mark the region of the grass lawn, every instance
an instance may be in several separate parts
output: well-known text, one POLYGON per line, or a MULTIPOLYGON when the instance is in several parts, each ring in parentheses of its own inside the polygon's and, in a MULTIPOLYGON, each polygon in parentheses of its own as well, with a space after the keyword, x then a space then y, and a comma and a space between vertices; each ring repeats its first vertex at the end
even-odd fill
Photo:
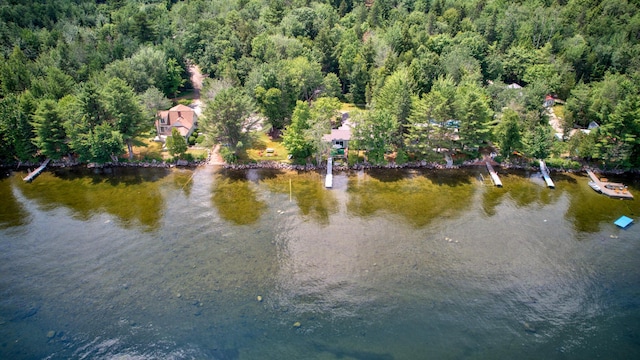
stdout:
POLYGON ((282 144, 282 138, 272 139, 264 132, 259 132, 256 139, 253 142, 250 147, 238 154, 238 159, 240 162, 265 161, 288 161, 288 153, 282 144), (267 153, 266 148, 274 149, 273 153, 267 153))
POLYGON ((363 108, 361 108, 351 103, 342 103, 341 106, 340 111, 345 112, 350 112, 356 110, 363 110, 363 108))
MULTIPOLYGON (((152 138, 146 138, 142 139, 137 139, 143 144, 138 146, 133 146, 134 160, 138 161, 151 160, 156 159, 154 160, 160 161, 169 160, 171 156, 167 150, 162 148, 163 143, 154 141, 152 138)), ((202 157, 206 158, 207 154, 207 149, 203 148, 191 148, 190 146, 186 153, 192 154, 195 159, 202 158, 202 157)), ((128 157, 128 154, 124 155, 128 157)))
POLYGON ((564 105, 554 105, 553 108, 553 110, 556 116, 560 118, 564 119, 564 105))
POLYGON ((186 153, 188 154, 192 154, 195 159, 201 158, 202 157, 206 158, 208 153, 208 150, 204 148, 198 148, 200 147, 193 148, 189 147, 186 153))
POLYGON ((133 148, 134 156, 134 160, 141 161, 145 159, 155 159, 161 161, 170 157, 167 151, 162 149, 162 143, 154 141, 152 138, 145 138, 143 139, 137 139, 144 144, 143 145, 135 146, 133 148))

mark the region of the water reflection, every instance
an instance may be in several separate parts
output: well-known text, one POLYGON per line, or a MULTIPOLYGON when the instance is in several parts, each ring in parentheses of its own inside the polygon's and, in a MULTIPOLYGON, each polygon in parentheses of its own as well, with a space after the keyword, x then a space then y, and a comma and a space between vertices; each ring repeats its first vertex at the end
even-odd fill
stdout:
MULTIPOLYGON (((62 206, 72 210, 72 217, 81 220, 86 220, 99 213, 106 212, 116 217, 121 225, 128 229, 141 223, 147 232, 156 228, 162 216, 164 205, 164 201, 161 192, 161 182, 170 172, 164 169, 132 169, 123 168, 105 170, 89 173, 87 169, 57 170, 53 172, 43 172, 33 183, 27 183, 20 181, 14 181, 15 186, 26 199, 34 200, 43 209, 49 210, 62 206)), ((180 179, 180 175, 172 179, 180 179)))
POLYGON ((300 173, 290 172, 286 172, 265 180, 264 181, 270 191, 283 194, 290 194, 295 201, 303 215, 307 216, 321 224, 329 225, 329 216, 338 212, 338 202, 333 192, 325 188, 323 180, 320 174, 313 172, 304 172, 300 173))
POLYGON ((30 220, 29 214, 15 197, 12 190, 12 180, 9 176, 0 178, 0 194, 2 194, 2 206, 0 206, 0 229, 23 225, 27 224, 30 220))
POLYGON ((399 215, 414 227, 423 227, 437 217, 447 218, 457 216, 465 209, 469 207, 475 188, 470 174, 463 172, 450 172, 444 171, 436 172, 400 171, 388 172, 392 178, 387 177, 383 172, 372 171, 361 176, 350 178, 348 188, 349 199, 347 206, 348 212, 353 215, 363 217, 368 217, 380 211, 399 215))
POLYGON ((244 179, 233 178, 233 175, 239 172, 226 172, 217 174, 213 183, 212 198, 212 202, 218 211, 220 217, 237 225, 245 225, 252 224, 259 220, 262 213, 266 206, 264 202, 258 199, 258 195, 254 184, 244 179))

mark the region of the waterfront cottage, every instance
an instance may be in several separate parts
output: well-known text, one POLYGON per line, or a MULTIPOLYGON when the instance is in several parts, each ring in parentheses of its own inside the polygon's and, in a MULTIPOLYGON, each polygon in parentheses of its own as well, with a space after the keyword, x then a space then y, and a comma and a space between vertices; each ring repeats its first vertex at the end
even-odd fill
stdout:
POLYGON ((167 136, 171 136, 172 128, 177 128, 181 135, 188 139, 190 135, 194 132, 197 127, 197 115, 193 108, 180 104, 168 110, 159 112, 155 124, 157 132, 157 139, 164 141, 167 136))
POLYGON ((351 139, 351 125, 348 119, 348 114, 343 114, 343 121, 340 127, 336 129, 332 129, 330 134, 323 135, 323 141, 327 142, 331 144, 331 156, 336 157, 346 157, 349 142, 351 139))

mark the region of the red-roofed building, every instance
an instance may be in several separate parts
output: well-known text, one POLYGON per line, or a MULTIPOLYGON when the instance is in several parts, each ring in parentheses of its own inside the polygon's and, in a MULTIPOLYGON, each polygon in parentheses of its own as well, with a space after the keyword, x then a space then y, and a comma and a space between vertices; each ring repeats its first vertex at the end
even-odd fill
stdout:
POLYGON ((163 140, 168 136, 171 136, 172 128, 177 128, 181 135, 188 139, 190 135, 194 132, 197 127, 197 115, 193 108, 180 104, 168 110, 159 112, 158 117, 155 123, 158 137, 163 140))

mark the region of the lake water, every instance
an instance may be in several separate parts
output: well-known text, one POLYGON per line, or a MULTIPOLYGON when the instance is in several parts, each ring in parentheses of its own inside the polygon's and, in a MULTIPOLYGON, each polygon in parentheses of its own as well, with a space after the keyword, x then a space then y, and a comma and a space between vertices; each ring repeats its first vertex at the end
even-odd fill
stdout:
MULTIPOLYGON (((44 173, 32 183, 22 182, 23 173, 3 174, 0 185, 0 359, 536 359, 640 359, 640 224, 621 230, 612 223, 623 214, 640 221, 640 200, 612 200, 591 190, 584 175, 553 174, 557 189, 547 189, 537 173, 502 172, 503 189, 482 182, 483 168, 445 171, 386 170, 335 174, 333 189, 325 190, 322 174, 259 170, 229 171, 212 166, 195 170, 119 169, 98 173, 86 170, 59 170, 44 173)), ((639 198, 639 179, 622 179, 639 198)))

